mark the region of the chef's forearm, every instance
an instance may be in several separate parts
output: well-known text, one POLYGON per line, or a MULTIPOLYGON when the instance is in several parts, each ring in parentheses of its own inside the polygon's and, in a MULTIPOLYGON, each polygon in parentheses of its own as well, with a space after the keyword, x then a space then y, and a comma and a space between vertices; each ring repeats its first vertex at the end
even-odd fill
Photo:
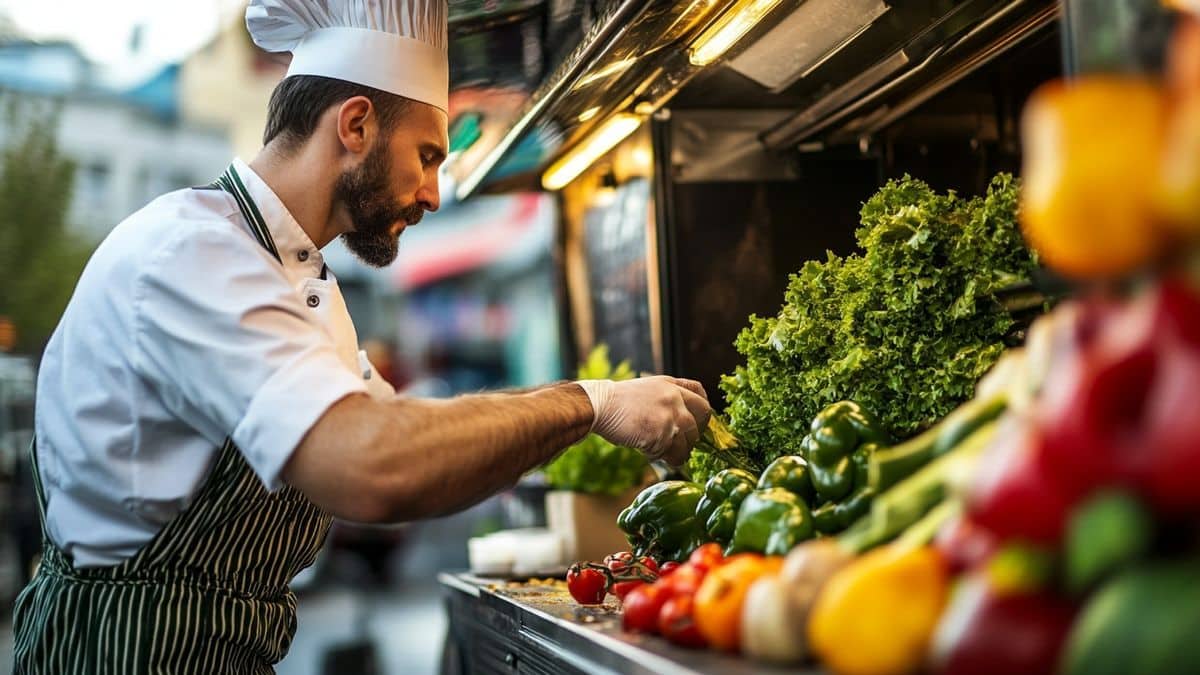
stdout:
POLYGON ((524 473, 553 457, 558 451, 583 437, 591 426, 592 406, 580 386, 567 383, 522 393, 480 394, 445 400, 401 399, 381 404, 356 396, 335 404, 308 434, 285 469, 285 479, 336 516, 369 522, 394 521, 440 515, 464 508, 512 484, 524 473))

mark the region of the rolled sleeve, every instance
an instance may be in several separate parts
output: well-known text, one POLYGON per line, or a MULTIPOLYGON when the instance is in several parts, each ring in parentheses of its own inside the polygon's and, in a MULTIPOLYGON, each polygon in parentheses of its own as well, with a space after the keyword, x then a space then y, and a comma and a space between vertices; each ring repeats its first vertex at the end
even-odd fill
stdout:
POLYGON ((279 488, 281 471, 306 433, 331 405, 350 394, 367 392, 365 382, 339 359, 332 335, 306 307, 276 261, 245 233, 224 223, 192 226, 166 243, 144 264, 135 287, 135 368, 150 394, 158 397, 166 408, 217 446, 230 437, 269 490, 279 488))
POLYGON ((331 351, 311 358, 301 367, 281 368, 258 388, 250 402, 248 410, 231 434, 231 438, 242 451, 249 463, 268 489, 273 490, 280 486, 280 473, 293 452, 308 431, 333 404, 349 395, 368 391, 363 380, 349 373, 331 351))

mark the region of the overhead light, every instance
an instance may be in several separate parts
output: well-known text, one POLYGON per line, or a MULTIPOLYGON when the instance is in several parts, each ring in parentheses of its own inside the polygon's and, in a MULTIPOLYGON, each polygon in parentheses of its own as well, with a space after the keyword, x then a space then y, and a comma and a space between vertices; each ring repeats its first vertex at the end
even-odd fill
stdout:
POLYGON ((753 44, 729 61, 729 67, 762 85, 772 92, 778 92, 810 74, 868 30, 891 7, 883 0, 807 0, 784 18, 753 44))
POLYGON ((717 60, 765 16, 779 4, 780 0, 742 0, 728 10, 713 24, 706 29, 693 43, 689 51, 689 58, 692 64, 699 66, 705 66, 717 60))
POLYGON ((608 119, 597 129, 557 161, 543 174, 542 185, 548 190, 559 190, 568 184, 598 159, 635 131, 641 124, 642 118, 629 113, 620 113, 608 119))
POLYGON ((652 168, 653 158, 650 148, 638 144, 631 152, 630 156, 634 170, 648 176, 652 168))
POLYGON ((629 58, 614 62, 584 77, 577 82, 572 89, 573 91, 582 89, 596 82, 607 78, 615 74, 623 71, 636 62, 636 58, 629 58))
POLYGON ((600 106, 594 106, 580 113, 577 118, 578 122, 586 122, 594 118, 601 110, 600 106))

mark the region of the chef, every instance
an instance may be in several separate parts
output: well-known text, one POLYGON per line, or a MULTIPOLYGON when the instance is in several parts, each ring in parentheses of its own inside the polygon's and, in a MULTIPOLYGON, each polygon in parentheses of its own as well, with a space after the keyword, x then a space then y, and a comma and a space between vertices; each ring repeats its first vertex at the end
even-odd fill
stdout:
POLYGON ((288 582, 316 556, 334 517, 363 522, 390 522, 448 514, 503 489, 590 431, 675 464, 684 461, 711 413, 699 383, 662 376, 635 380, 561 383, 518 393, 486 393, 439 401, 398 397, 363 358, 335 276, 323 261, 322 248, 337 237, 364 263, 381 267, 395 260, 400 233, 439 207, 438 168, 447 155, 447 4, 445 0, 251 0, 245 20, 255 42, 269 51, 292 51, 290 70, 271 96, 262 152, 247 163, 236 159, 212 185, 165 194, 118 225, 94 253, 45 352, 37 388, 34 464, 44 531, 44 560, 15 607, 15 672, 19 674, 268 673, 286 653, 296 627, 296 603, 288 582))

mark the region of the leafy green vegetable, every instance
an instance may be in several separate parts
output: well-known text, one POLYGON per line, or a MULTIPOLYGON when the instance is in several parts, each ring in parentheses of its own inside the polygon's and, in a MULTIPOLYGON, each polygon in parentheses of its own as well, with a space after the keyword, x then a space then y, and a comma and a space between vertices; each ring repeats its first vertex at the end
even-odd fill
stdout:
MULTIPOLYGON (((548 484, 557 489, 616 496, 641 483, 648 464, 642 453, 634 449, 615 445, 595 434, 589 434, 542 468, 548 484)), ((635 377, 628 360, 622 361, 614 370, 609 359, 607 345, 599 344, 589 355, 586 362, 578 368, 578 379, 601 379, 626 380, 635 377)))
MULTIPOLYGON (((747 362, 721 379, 731 425, 738 438, 762 464, 780 455, 798 454, 810 420, 824 407, 838 400, 853 400, 876 413, 889 432, 901 439, 929 426, 971 397, 975 383, 999 357, 1014 319, 995 298, 995 292, 1027 281, 1037 262, 1026 247, 1016 223, 1017 182, 1003 173, 993 179, 985 197, 965 199, 954 194, 937 195, 926 183, 907 177, 889 182, 863 206, 856 236, 862 252, 842 258, 829 252, 827 261, 806 263, 791 279, 777 317, 753 317, 734 343, 747 362)), ((706 468, 714 459, 700 456, 693 463, 706 468)))
POLYGON ((690 456, 686 466, 690 479, 702 484, 717 473, 725 469, 739 469, 758 475, 763 469, 763 464, 752 457, 746 452, 721 417, 714 412, 690 456))

